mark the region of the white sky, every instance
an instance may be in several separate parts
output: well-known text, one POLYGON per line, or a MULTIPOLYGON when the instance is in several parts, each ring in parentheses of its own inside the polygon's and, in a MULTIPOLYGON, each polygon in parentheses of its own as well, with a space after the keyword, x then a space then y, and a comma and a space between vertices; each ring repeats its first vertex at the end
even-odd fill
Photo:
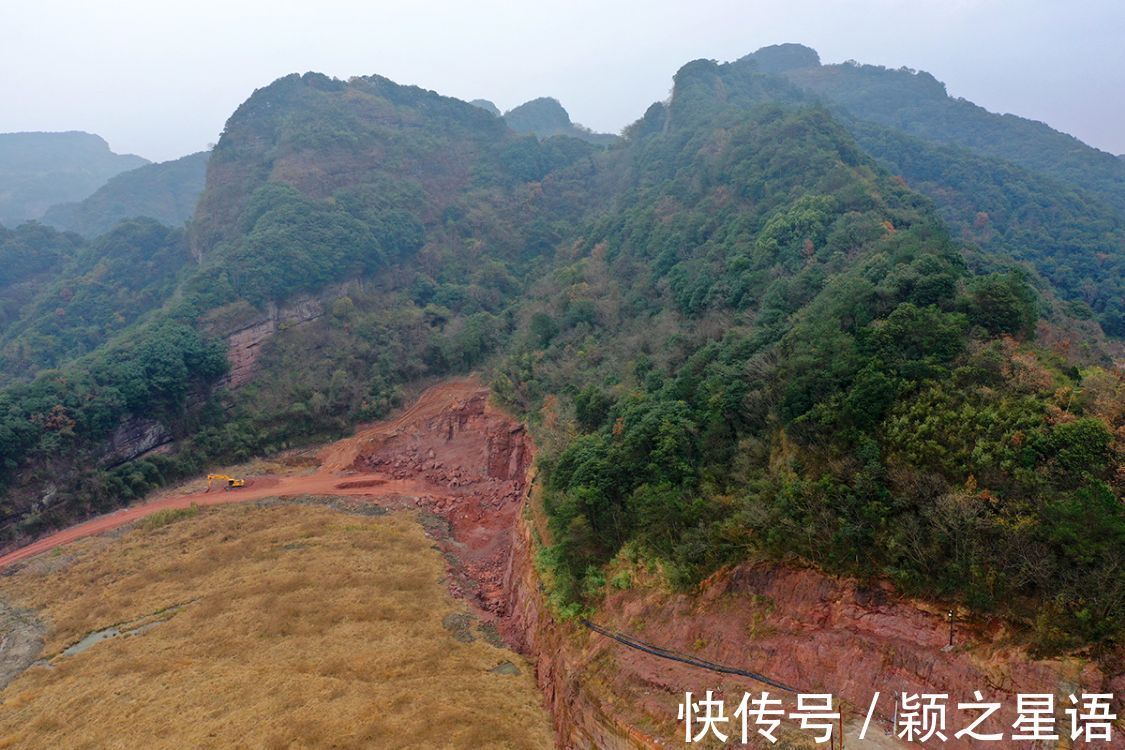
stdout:
POLYGON ((535 96, 557 96, 578 123, 615 133, 668 93, 673 73, 687 61, 703 57, 730 61, 767 44, 792 41, 815 47, 825 63, 850 59, 896 67, 904 65, 932 72, 950 91, 991 109, 1039 119, 1112 153, 1125 153, 1125 0, 750 0, 509 2, 500 0, 407 2, 403 0, 174 0, 0 0, 0 132, 27 130, 85 130, 103 135, 115 150, 164 161, 197 150, 216 140, 229 113, 254 90, 287 73, 314 70, 340 77, 375 73, 465 99, 489 98, 504 111, 535 96))

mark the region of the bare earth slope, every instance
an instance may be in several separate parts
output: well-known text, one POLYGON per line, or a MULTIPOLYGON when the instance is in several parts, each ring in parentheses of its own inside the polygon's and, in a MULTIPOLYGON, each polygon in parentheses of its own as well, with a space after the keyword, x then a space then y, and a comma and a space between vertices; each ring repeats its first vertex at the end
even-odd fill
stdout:
MULTIPOLYGON (((434 602, 434 586, 462 603, 430 604, 422 621, 406 617, 442 650, 461 640, 497 633, 529 659, 533 669, 508 652, 526 678, 533 672, 552 714, 558 748, 678 747, 683 737, 675 712, 684 691, 719 690, 734 698, 764 685, 655 657, 553 617, 534 564, 533 511, 525 509, 533 447, 524 427, 492 407, 482 384, 469 378, 435 385, 397 418, 368 427, 322 450, 306 473, 252 476, 245 490, 205 493, 197 486, 70 529, 0 558, 0 565, 19 572, 0 584, 0 596, 26 611, 44 613, 51 626, 43 653, 53 655, 91 630, 126 620, 122 628, 145 627, 158 608, 185 602, 183 612, 140 638, 116 639, 111 647, 141 647, 152 636, 198 617, 209 622, 235 597, 251 605, 218 624, 206 648, 232 656, 295 633, 318 639, 301 645, 288 664, 294 671, 279 692, 246 696, 270 732, 303 731, 301 745, 334 731, 357 746, 395 747, 400 735, 384 733, 388 724, 356 719, 354 724, 318 724, 320 712, 301 713, 304 705, 355 682, 384 681, 412 692, 426 685, 467 685, 452 677, 420 682, 411 659, 392 667, 373 656, 353 659, 346 654, 371 643, 399 643, 399 630, 358 637, 345 624, 383 618, 368 600, 401 591, 408 597, 386 607, 415 607, 412 596, 434 602), (306 515, 311 509, 263 499, 337 496, 325 502, 371 513, 413 508, 445 562, 423 555, 415 566, 402 564, 422 532, 399 514, 387 520, 322 522, 306 515), (269 503, 202 513, 214 536, 191 536, 194 520, 150 533, 173 535, 159 553, 144 557, 144 530, 178 509, 256 500, 269 503), (330 561, 306 560, 307 549, 358 543, 355 560, 342 551, 330 561), (81 568, 86 551, 99 549, 125 567, 81 568), (346 681, 307 692, 303 680, 326 671, 346 681), (149 586, 176 580, 196 583, 149 596, 149 586), (69 580, 73 590, 28 585, 30 580, 69 580), (103 532, 141 521, 120 543, 103 532), (404 538, 381 551, 375 539, 392 532, 404 538), (319 650, 336 654, 337 661, 317 667, 319 650), (307 724, 275 721, 274 715, 307 717, 307 724), (195 580, 217 565, 223 578, 195 580), (282 698, 295 689, 299 701, 287 706, 282 698), (267 570, 279 576, 263 589, 267 570), (380 523, 398 524, 390 531, 375 530, 380 523), (82 538, 78 545, 42 553, 82 538)), ((830 692, 845 703, 848 747, 895 745, 884 732, 895 692, 948 692, 952 705, 978 689, 1006 706, 1000 718, 1010 729, 1016 693, 1053 692, 1062 701, 1069 692, 1124 692, 1122 670, 1080 658, 1034 660, 997 624, 959 621, 955 649, 949 650, 944 606, 898 597, 887 589, 782 566, 744 566, 718 573, 693 593, 670 593, 644 561, 620 562, 594 621, 682 654, 754 672, 810 692, 830 692), (855 738, 874 691, 883 695, 866 745, 855 738)), ((197 664, 168 645, 165 661, 149 662, 139 653, 115 666, 102 665, 123 696, 158 686, 161 699, 203 701, 195 682, 181 683, 178 670, 197 664)), ((85 657, 80 654, 52 670, 30 669, 0 695, 4 707, 30 712, 38 701, 56 700, 73 717, 95 704, 50 693, 49 682, 85 657)), ((520 702, 526 734, 496 734, 494 740, 467 734, 410 746, 540 746, 532 707, 520 702)), ((481 703, 475 709, 434 714, 435 722, 408 730, 491 727, 481 703)), ((55 713, 21 714, 26 731, 60 732, 55 713)), ((380 710, 408 721, 413 709, 400 690, 380 710)), ((437 657, 430 645, 395 645, 396 653, 425 652, 429 670, 437 657)), ((987 743, 992 749, 1023 746, 1006 741, 987 743)))
POLYGON ((0 647, 0 661, 26 669, 28 646, 41 658, 0 693, 0 747, 551 747, 551 724, 527 662, 501 645, 494 625, 530 454, 523 428, 487 407, 487 391, 474 381, 457 381, 432 388, 397 419, 367 428, 324 451, 324 464, 305 475, 253 477, 242 491, 178 492, 69 529, 3 557, 0 600, 11 604, 0 624, 0 641, 24 644, 8 653, 0 647), (49 624, 46 635, 23 626, 31 612, 49 624), (106 642, 95 642, 111 628, 118 634, 106 642), (76 643, 89 649, 67 655, 76 643))

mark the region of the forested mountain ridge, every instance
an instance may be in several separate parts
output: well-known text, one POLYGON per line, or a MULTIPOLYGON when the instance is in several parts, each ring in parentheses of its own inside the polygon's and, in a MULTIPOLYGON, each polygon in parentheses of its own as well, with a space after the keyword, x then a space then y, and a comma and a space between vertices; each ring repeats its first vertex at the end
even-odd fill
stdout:
POLYGON ((850 118, 843 119, 862 146, 893 173, 905 179, 910 186, 931 197, 957 237, 964 242, 980 247, 988 263, 1004 262, 1005 258, 1027 264, 1051 284, 1062 298, 1069 301, 1067 313, 1082 319, 1095 319, 1108 334, 1120 338, 1125 334, 1125 218, 1104 202, 1082 190, 999 159, 983 156, 959 147, 929 143, 897 131, 850 118))
POLYGON ((964 241, 980 246, 993 256, 1004 256, 1030 264, 1058 290, 1061 296, 1079 305, 1070 314, 1097 319, 1105 330, 1118 338, 1125 333, 1125 293, 1121 263, 1125 252, 1125 163, 1041 123, 1010 115, 997 115, 962 99, 948 97, 944 85, 926 72, 855 64, 821 65, 816 51, 800 45, 779 45, 754 52, 733 64, 780 74, 803 91, 825 101, 869 153, 915 188, 931 198, 964 241))
MULTIPOLYGON (((812 64, 812 56, 807 56, 803 64, 787 64, 782 73, 788 80, 863 119, 925 139, 969 149, 983 155, 1001 159, 1093 193, 1120 212, 1125 213, 1125 165, 1113 155, 1088 146, 1071 135, 1054 130, 1044 123, 1009 114, 996 114, 966 100, 948 96, 945 86, 929 73, 907 69, 893 69, 851 62, 835 65, 812 64)), ((765 48, 744 58, 740 62, 768 66, 779 54, 778 48, 765 48)))
POLYGON ((106 142, 97 135, 75 131, 60 133, 45 133, 37 132, 0 134, 0 224, 11 226, 27 220, 40 218, 48 208, 58 203, 81 200, 95 191, 114 175, 146 164, 147 160, 135 155, 123 155, 112 152, 106 142))
MULTIPOLYGON (((566 613, 596 607, 610 569, 649 563, 675 585, 688 586, 721 566, 751 557, 795 559, 840 573, 889 579, 903 591, 963 602, 977 612, 1007 616, 1043 651, 1112 647, 1122 637, 1120 559, 1125 533, 1121 503, 1122 380, 1096 339, 1082 356, 1034 341, 1045 302, 1017 262, 1019 241, 993 247, 949 234, 969 209, 934 203, 885 167, 891 159, 869 152, 859 129, 782 75, 810 56, 791 48, 771 66, 694 60, 676 73, 671 100, 655 104, 608 149, 573 138, 521 136, 484 108, 374 76, 341 81, 316 74, 288 76, 256 92, 232 115, 208 165, 207 183, 188 236, 141 221, 117 229, 93 252, 74 236, 26 226, 0 236, 0 253, 24 259, 12 282, 13 339, 3 349, 22 379, 0 391, 0 446, 6 531, 13 537, 122 502, 177 476, 332 434, 389 410, 404 382, 483 367, 497 397, 530 421, 538 440, 551 528, 539 561, 556 605, 566 613), (253 378, 234 392, 221 387, 226 337, 274 306, 311 296, 325 313, 266 341, 253 378), (155 263, 134 293, 149 301, 132 320, 122 311, 68 340, 87 300, 106 299, 92 287, 141 259, 155 263), (175 439, 176 450, 112 466, 103 459, 105 436, 138 417, 155 421, 175 439), (28 247, 68 259, 60 276, 28 247)), ((1094 216, 1083 230, 1107 238, 1111 264, 1121 228, 1094 216)), ((930 169, 943 158, 927 149, 918 159, 930 169)), ((963 180, 961 199, 986 190, 963 180)), ((997 217, 1015 234, 1022 221, 997 217)))
POLYGON ((190 237, 146 221, 128 222, 87 246, 77 236, 30 224, 0 234, 0 257, 13 260, 11 286, 28 292, 12 298, 2 360, 9 386, 0 392, 0 479, 4 486, 4 527, 11 538, 90 512, 107 509, 175 476, 199 471, 207 461, 235 459, 300 438, 337 432, 356 420, 386 413, 402 381, 477 365, 510 325, 502 314, 520 287, 508 264, 526 269, 558 242, 566 213, 546 215, 531 205, 544 197, 547 173, 591 154, 594 147, 575 139, 520 136, 507 129, 502 120, 466 103, 375 77, 345 83, 313 74, 286 77, 257 92, 233 115, 213 157, 190 237), (275 302, 310 293, 324 295, 332 314, 309 328, 309 342, 287 337, 263 357, 261 377, 235 394, 214 390, 226 368, 222 341, 275 302), (114 469, 105 465, 105 440, 115 430, 140 418, 178 439, 174 456, 151 456, 114 469), (125 282, 132 271, 144 282, 135 289, 125 282), (134 296, 127 310, 116 305, 134 296))
POLYGON ((550 410, 542 457, 553 541, 543 564, 560 603, 590 600, 606 581, 603 571, 655 560, 672 580, 690 582, 750 554, 812 560, 831 570, 887 576, 909 592, 960 598, 981 611, 998 611, 1032 625, 1041 648, 1119 638, 1123 589, 1113 545, 1125 541, 1120 492, 1121 379, 1112 369, 1069 369, 1056 353, 1029 346, 1039 303, 1018 271, 972 275, 929 202, 891 177, 822 108, 786 105, 785 85, 742 68, 699 60, 680 69, 669 104, 655 106, 630 130, 629 150, 606 155, 622 159, 627 177, 610 213, 581 228, 582 248, 538 287, 515 349, 495 382, 500 396, 535 413, 550 410))
POLYGON ((145 165, 114 176, 90 196, 78 202, 57 204, 46 211, 41 220, 46 224, 92 237, 105 233, 120 221, 140 217, 151 218, 173 227, 181 227, 191 218, 204 185, 209 152, 200 152, 171 161, 145 165))
POLYGON ((354 79, 346 82, 311 73, 287 76, 256 92, 231 116, 208 165, 207 186, 193 223, 193 249, 201 256, 235 233, 239 217, 249 202, 256 187, 268 181, 286 182, 312 198, 326 198, 331 192, 369 181, 369 172, 407 176, 413 188, 423 190, 420 203, 437 216, 454 196, 469 185, 473 166, 489 143, 501 138, 505 131, 503 122, 474 106, 375 77, 354 79), (436 142, 401 137, 400 133, 413 127, 429 130, 436 142), (418 94, 426 108, 416 108, 401 99, 418 94), (441 147, 452 149, 447 154, 433 153, 441 147))

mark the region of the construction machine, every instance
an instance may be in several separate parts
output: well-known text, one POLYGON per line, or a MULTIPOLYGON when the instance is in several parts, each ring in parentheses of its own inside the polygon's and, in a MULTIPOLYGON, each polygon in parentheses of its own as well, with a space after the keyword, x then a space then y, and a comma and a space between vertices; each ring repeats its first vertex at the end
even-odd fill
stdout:
POLYGON ((228 490, 236 488, 240 488, 245 486, 245 480, 243 479, 220 474, 209 474, 207 492, 211 491, 214 481, 222 481, 224 490, 228 490))

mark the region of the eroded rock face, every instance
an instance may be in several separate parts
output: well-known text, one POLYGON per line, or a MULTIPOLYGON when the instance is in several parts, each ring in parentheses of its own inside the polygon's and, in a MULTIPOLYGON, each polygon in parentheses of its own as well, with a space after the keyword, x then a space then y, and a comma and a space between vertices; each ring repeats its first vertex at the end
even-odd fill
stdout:
POLYGON ((228 335, 228 359, 230 363, 230 370, 219 385, 234 389, 246 383, 252 375, 257 361, 261 353, 262 344, 280 330, 312 321, 324 315, 324 306, 318 298, 305 297, 282 306, 271 303, 259 319, 228 335))
POLYGON ((4 688, 38 658, 42 650, 47 629, 45 624, 32 611, 18 608, 0 600, 0 691, 4 688))
POLYGON ((166 426, 157 420, 141 417, 128 417, 116 428, 107 444, 105 455, 100 464, 105 467, 114 467, 140 457, 170 444, 174 438, 166 426))
POLYGON ((444 519, 448 526, 441 541, 454 562, 450 567, 453 594, 469 601, 485 621, 495 625, 506 615, 505 574, 510 566, 518 513, 522 505, 531 457, 530 440, 523 426, 488 405, 488 390, 479 386, 442 392, 440 388, 431 391, 432 397, 418 401, 389 431, 366 435, 352 451, 345 450, 342 458, 327 457, 328 466, 341 464, 365 472, 377 472, 394 480, 419 479, 437 491, 416 499, 418 507, 444 519))
MULTIPOLYGON (((1069 693, 1098 692, 1115 694, 1118 715, 1125 676, 1080 658, 1040 660, 1008 642, 1003 627, 963 623, 956 626, 954 649, 947 648, 949 633, 946 609, 896 595, 889 587, 869 587, 809 570, 771 564, 744 565, 711 577, 696 594, 673 594, 651 585, 609 594, 594 618, 601 624, 688 656, 759 673, 804 692, 828 692, 844 705, 846 745, 858 746, 856 736, 876 690, 880 695, 872 730, 890 733, 896 695, 903 693, 948 693, 948 748, 1027 748, 1029 743, 1010 740, 1019 693, 1055 693, 1058 727, 1070 727, 1064 711, 1069 693), (954 732, 966 724, 956 702, 973 700, 974 689, 1004 706, 991 724, 1005 739, 986 742, 954 739, 954 732)), ((549 616, 532 560, 532 535, 522 516, 504 587, 509 597, 503 631, 510 642, 530 657, 555 720, 561 746, 568 748, 678 747, 683 743, 682 726, 675 721, 685 690, 700 694, 712 689, 736 703, 745 691, 757 694, 766 689, 792 709, 793 697, 747 678, 716 673, 633 650, 573 623, 558 623, 549 616)), ((1116 730, 1108 749, 1125 747, 1125 733, 1116 730)), ((882 735, 879 746, 912 746, 882 735)))
POLYGON ((592 645, 588 632, 576 624, 556 622, 549 612, 540 581, 533 565, 532 531, 521 518, 503 585, 507 598, 501 631, 506 641, 535 665, 536 677, 554 721, 559 747, 565 749, 631 750, 663 746, 656 737, 640 728, 641 715, 625 703, 627 692, 619 699, 606 692, 607 685, 592 667, 592 645))

